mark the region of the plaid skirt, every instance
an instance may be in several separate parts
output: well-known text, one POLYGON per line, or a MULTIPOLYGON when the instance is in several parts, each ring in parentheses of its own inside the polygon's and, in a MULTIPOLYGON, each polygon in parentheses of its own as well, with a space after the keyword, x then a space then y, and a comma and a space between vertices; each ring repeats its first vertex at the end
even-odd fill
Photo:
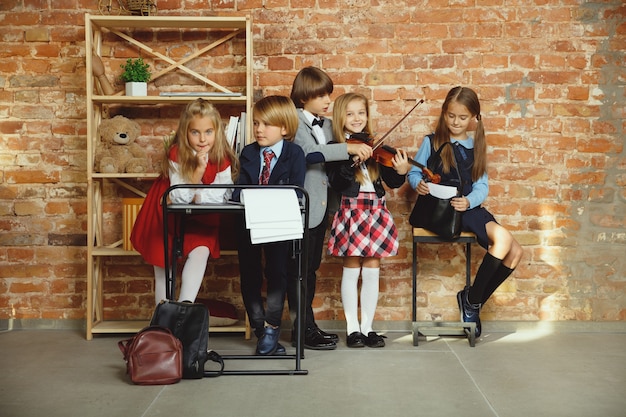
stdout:
POLYGON ((396 255, 398 250, 398 233, 391 214, 386 207, 385 197, 380 198, 374 193, 360 193, 356 198, 342 196, 341 204, 333 219, 328 244, 328 254, 342 257, 347 256, 370 257, 380 258, 396 255))

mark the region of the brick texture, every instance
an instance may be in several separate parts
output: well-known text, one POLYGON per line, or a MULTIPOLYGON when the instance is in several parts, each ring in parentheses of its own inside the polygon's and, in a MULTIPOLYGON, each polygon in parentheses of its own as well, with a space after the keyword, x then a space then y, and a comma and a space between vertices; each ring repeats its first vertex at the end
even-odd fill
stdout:
MULTIPOLYGON (((427 100, 389 137, 389 144, 415 153, 424 135, 433 129, 445 93, 456 84, 471 86, 480 94, 489 145, 491 193, 485 204, 524 246, 525 255, 518 269, 485 306, 483 315, 486 320, 549 320, 626 321, 626 154, 624 149, 626 96, 626 6, 620 1, 585 2, 575 1, 420 1, 368 2, 255 0, 210 2, 202 1, 158 0, 159 15, 233 15, 250 12, 254 21, 254 96, 289 93, 294 74, 306 64, 325 68, 336 83, 336 94, 357 89, 371 98, 374 129, 381 134, 403 116, 418 98, 427 100)), ((86 317, 86 185, 84 13, 98 13, 94 1, 0 1, 0 178, 0 318, 80 319, 86 317)), ((457 318, 455 294, 462 285, 464 269, 462 248, 455 244, 421 246, 417 295, 419 320, 457 318)), ((411 231, 407 221, 416 194, 406 186, 389 193, 389 205, 398 226, 402 243, 399 255, 382 262, 380 301, 375 320, 411 320, 411 231)), ((105 319, 148 318, 153 306, 152 269, 136 257, 104 258, 105 319)), ((315 308, 319 320, 343 320, 340 295, 341 261, 326 257, 320 270, 315 308)), ((210 262, 202 293, 235 303, 243 317, 239 291, 238 268, 233 256, 210 262)), ((157 162, 161 138, 175 126, 178 114, 164 112, 157 123, 140 109, 128 115, 142 123, 142 142, 153 164, 157 162)), ((116 241, 121 234, 120 189, 104 189, 106 240, 116 241)), ((170 51, 179 56, 188 52, 188 43, 182 41, 170 51)), ((474 273, 485 251, 475 248, 472 261, 474 273)), ((131 47, 117 51, 119 60, 137 54, 131 47)), ((227 55, 211 65, 227 67, 234 61, 227 55)))

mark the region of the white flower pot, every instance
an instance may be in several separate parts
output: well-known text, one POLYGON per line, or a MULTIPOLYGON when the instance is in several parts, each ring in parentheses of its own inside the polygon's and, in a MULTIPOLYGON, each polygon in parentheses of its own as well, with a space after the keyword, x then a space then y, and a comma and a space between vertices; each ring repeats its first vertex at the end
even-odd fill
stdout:
POLYGON ((125 85, 125 91, 127 96, 147 96, 147 83, 145 82, 127 82, 125 85))

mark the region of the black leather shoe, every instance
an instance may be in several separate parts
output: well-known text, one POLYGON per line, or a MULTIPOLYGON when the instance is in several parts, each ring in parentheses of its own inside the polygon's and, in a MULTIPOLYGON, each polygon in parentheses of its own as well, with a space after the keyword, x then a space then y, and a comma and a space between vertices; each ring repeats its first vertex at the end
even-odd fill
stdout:
MULTIPOLYGON (((315 350, 333 350, 337 348, 336 343, 332 340, 327 339, 322 336, 318 329, 314 329, 306 332, 304 339, 304 348, 315 350)), ((295 336, 295 331, 292 337, 292 346, 296 347, 295 336)))
POLYGON ((277 347, 274 353, 274 355, 284 355, 286 354, 286 350, 284 346, 282 344, 278 343, 277 342, 277 347))
POLYGON ((333 333, 328 333, 319 328, 316 328, 321 335, 324 339, 333 340, 331 341, 337 342, 339 339, 338 335, 333 333))
POLYGON ((365 337, 365 345, 369 347, 376 348, 383 347, 385 346, 385 342, 383 338, 385 338, 385 336, 379 335, 373 331, 368 333, 367 337, 365 337))
MULTIPOLYGON (((328 333, 316 326, 315 327, 309 328, 305 331, 305 335, 313 331, 317 331, 324 339, 331 340, 335 342, 337 342, 339 339, 338 335, 333 333, 328 333)), ((292 331, 292 343, 294 340, 296 332, 295 327, 292 331)))
POLYGON ((355 348, 364 347, 365 345, 365 336, 360 332, 354 332, 347 336, 347 346, 351 348, 355 348))

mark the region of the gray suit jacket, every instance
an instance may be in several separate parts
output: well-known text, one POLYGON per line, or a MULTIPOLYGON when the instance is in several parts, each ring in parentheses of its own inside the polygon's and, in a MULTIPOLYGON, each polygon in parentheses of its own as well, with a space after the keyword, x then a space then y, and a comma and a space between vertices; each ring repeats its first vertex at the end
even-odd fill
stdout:
POLYGON ((329 184, 325 166, 325 162, 348 160, 347 143, 327 143, 333 140, 332 127, 332 120, 326 117, 322 129, 325 135, 327 144, 320 144, 313 134, 312 126, 308 121, 301 108, 298 109, 299 120, 299 124, 294 141, 297 144, 303 149, 306 156, 307 167, 304 187, 309 195, 309 228, 313 228, 319 225, 322 221, 327 212, 329 201, 329 184))

